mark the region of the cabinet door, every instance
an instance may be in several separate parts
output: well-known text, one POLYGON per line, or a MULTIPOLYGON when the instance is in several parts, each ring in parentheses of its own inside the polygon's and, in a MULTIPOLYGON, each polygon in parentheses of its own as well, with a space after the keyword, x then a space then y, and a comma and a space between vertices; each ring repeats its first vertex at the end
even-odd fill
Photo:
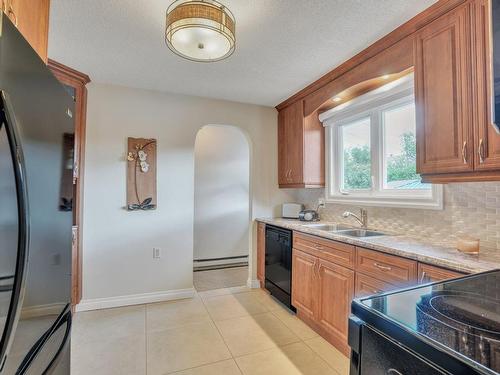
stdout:
POLYGON ((257 277, 260 282, 261 288, 264 288, 265 270, 265 223, 258 223, 257 232, 257 277))
POLYGON ((343 342, 347 342, 348 322, 350 311, 351 302, 354 295, 354 271, 323 260, 319 260, 318 276, 318 306, 316 314, 316 319, 323 329, 337 337, 343 342))
POLYGON ((423 263, 419 263, 418 268, 418 277, 419 283, 435 282, 453 278, 464 276, 464 274, 457 272, 434 266, 428 265, 423 263))
POLYGON ((49 15, 50 0, 3 0, 5 12, 30 44, 44 61, 47 62, 49 15))
POLYGON ((496 131, 493 125, 493 114, 491 105, 493 96, 492 87, 492 73, 491 66, 492 62, 491 29, 491 4, 489 0, 477 0, 472 3, 471 7, 472 17, 472 59, 473 67, 472 71, 475 72, 473 85, 475 105, 473 105, 475 126, 475 151, 474 156, 476 170, 491 170, 500 169, 500 136, 496 131))
POLYGON ((286 187, 286 185, 299 185, 303 184, 304 142, 304 133, 303 102, 298 101, 280 111, 278 117, 278 155, 279 185, 286 187))
POLYGON ((315 303, 317 299, 317 291, 315 286, 316 282, 316 273, 317 258, 296 249, 293 249, 292 265, 292 305, 309 318, 313 319, 315 315, 315 303))
POLYGON ((470 101, 470 40, 469 7, 462 6, 456 10, 448 13, 417 33, 415 44, 415 96, 417 112, 417 169, 420 174, 449 173, 454 172, 469 171, 473 169, 473 134, 470 101))

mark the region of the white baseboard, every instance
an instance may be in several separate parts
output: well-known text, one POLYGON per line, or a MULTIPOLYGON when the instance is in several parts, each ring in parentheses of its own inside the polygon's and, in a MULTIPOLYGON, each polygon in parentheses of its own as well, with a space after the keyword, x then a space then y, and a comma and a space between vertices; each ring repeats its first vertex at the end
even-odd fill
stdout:
POLYGON ((76 311, 78 312, 102 309, 119 307, 142 304, 167 301, 180 299, 193 298, 195 294, 194 288, 187 288, 189 289, 184 289, 160 292, 147 293, 103 298, 90 299, 82 300, 76 307, 76 311))
POLYGON ((247 282, 247 287, 251 289, 257 289, 261 288, 260 281, 257 279, 248 279, 247 282))

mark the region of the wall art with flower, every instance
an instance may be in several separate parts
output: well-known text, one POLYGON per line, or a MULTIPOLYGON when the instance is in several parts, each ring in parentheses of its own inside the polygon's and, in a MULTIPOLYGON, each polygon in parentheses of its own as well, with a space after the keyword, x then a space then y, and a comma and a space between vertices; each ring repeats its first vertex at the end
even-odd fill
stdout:
POLYGON ((157 143, 156 139, 135 138, 128 137, 127 168, 127 210, 131 211, 148 210, 154 210, 157 206, 157 183, 156 170, 157 158, 156 154, 157 150, 157 143))

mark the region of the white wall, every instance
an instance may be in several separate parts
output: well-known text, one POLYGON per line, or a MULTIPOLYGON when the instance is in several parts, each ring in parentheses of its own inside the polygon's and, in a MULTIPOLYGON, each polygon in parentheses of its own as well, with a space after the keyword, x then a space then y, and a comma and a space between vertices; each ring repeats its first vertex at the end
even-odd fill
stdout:
MULTIPOLYGON (((83 305, 91 306, 92 300, 148 293, 160 293, 192 287, 194 188, 194 147, 196 134, 201 127, 208 124, 235 125, 243 131, 250 143, 251 167, 250 193, 252 205, 251 217, 268 216, 279 213, 279 204, 290 199, 287 192, 279 190, 277 184, 277 112, 272 108, 148 91, 101 84, 89 84, 85 173, 83 260, 83 305), (126 140, 128 136, 154 138, 158 139, 158 209, 150 212, 128 212, 124 209, 126 197, 126 140), (158 261, 152 258, 152 247, 162 248, 162 257, 158 261)), ((249 223, 252 227, 251 248, 255 254, 255 224, 249 223)), ((255 256, 250 258, 252 275, 255 280, 255 256)))
POLYGON ((249 178, 250 158, 248 141, 243 133, 238 128, 231 126, 208 125, 203 127, 196 136, 195 149, 194 206, 194 259, 198 260, 242 256, 247 256, 249 252, 249 178))

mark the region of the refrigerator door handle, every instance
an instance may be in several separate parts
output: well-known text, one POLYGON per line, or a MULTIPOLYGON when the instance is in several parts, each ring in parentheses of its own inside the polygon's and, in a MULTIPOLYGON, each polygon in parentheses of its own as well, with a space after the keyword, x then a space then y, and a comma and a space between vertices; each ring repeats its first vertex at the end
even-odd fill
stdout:
POLYGON ((41 337, 32 347, 16 372, 16 375, 22 375, 26 373, 46 344, 60 328, 66 325, 64 337, 55 355, 45 369, 40 375, 49 375, 56 368, 61 353, 69 343, 72 323, 72 314, 69 304, 60 317, 41 337))
POLYGON ((72 314, 70 309, 66 314, 65 319, 61 323, 59 327, 66 322, 66 328, 64 337, 62 342, 56 353, 56 354, 42 374, 45 375, 51 375, 55 368, 56 368, 61 357, 61 354, 70 343, 70 339, 72 323, 72 314))
POLYGON ((5 360, 13 340, 13 335, 20 317, 26 280, 27 263, 29 248, 29 212, 27 187, 25 175, 24 160, 22 150, 19 145, 15 119, 9 115, 13 111, 6 92, 2 90, 0 101, 0 128, 4 127, 6 131, 9 146, 13 165, 16 188, 18 215, 18 242, 15 275, 13 275, 12 294, 8 315, 2 338, 0 338, 0 373, 5 365, 5 360))

